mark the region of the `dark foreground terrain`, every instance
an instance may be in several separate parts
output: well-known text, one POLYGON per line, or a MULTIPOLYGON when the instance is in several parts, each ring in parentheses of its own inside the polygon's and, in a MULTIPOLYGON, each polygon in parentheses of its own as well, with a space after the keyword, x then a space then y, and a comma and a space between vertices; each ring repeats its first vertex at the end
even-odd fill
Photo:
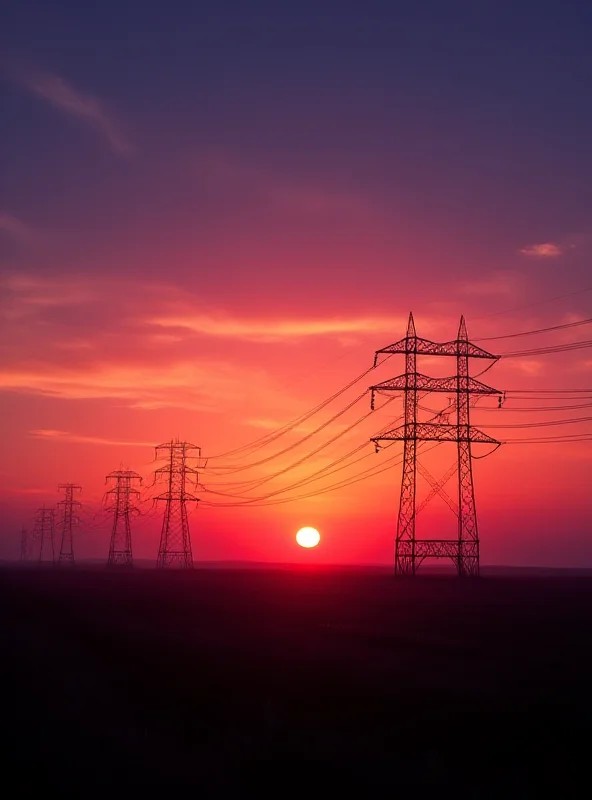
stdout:
POLYGON ((175 796, 184 789, 196 797, 322 796, 395 797, 446 791, 457 797, 526 797, 554 784, 564 796, 576 796, 577 779, 587 794, 592 718, 592 578, 484 578, 473 582, 435 576, 399 581, 379 572, 278 570, 195 570, 192 574, 146 571, 112 574, 99 570, 7 570, 0 572, 1 706, 3 777, 9 796, 22 797, 32 791, 75 797, 175 796))

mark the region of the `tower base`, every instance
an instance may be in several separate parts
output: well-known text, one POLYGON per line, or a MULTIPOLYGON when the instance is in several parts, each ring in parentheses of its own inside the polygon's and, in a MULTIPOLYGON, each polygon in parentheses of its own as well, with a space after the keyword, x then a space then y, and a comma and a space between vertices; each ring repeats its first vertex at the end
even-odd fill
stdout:
POLYGON ((437 540, 401 540, 396 543, 395 560, 395 576, 415 575, 422 562, 427 558, 449 558, 454 564, 460 577, 477 577, 479 573, 479 541, 437 540))

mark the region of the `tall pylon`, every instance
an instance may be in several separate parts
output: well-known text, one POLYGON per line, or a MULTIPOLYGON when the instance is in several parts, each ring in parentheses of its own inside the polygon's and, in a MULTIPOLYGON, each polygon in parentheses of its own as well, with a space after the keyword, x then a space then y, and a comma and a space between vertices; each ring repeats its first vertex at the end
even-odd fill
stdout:
POLYGON ((55 563, 54 531, 55 529, 55 512, 53 508, 48 508, 44 505, 43 507, 37 510, 33 536, 35 542, 39 542, 39 553, 38 560, 40 564, 51 559, 51 563, 55 563))
POLYGON ((156 567, 163 568, 174 567, 193 568, 192 547, 186 506, 187 502, 198 502, 198 498, 187 492, 187 483, 192 476, 196 487, 198 482, 198 468, 188 465, 188 459, 194 460, 201 457, 201 448, 190 443, 173 440, 155 447, 157 458, 166 458, 167 464, 155 471, 155 477, 164 476, 167 482, 167 490, 153 499, 166 502, 156 567))
POLYGON ((28 532, 23 525, 21 529, 20 542, 20 558, 21 562, 26 562, 29 557, 29 539, 28 532))
POLYGON ((58 485, 58 490, 63 490, 65 494, 64 499, 58 503, 58 507, 60 515, 61 535, 61 542, 59 558, 59 564, 75 566, 73 540, 73 534, 74 528, 78 523, 79 519, 74 513, 74 508, 78 507, 82 504, 74 499, 74 491, 81 491, 81 486, 71 483, 66 483, 58 485))
POLYGON ((464 317, 461 317, 457 339, 441 344, 417 337, 413 316, 410 314, 405 338, 376 352, 374 361, 375 367, 380 354, 405 354, 405 374, 371 387, 371 407, 374 408, 375 393, 403 391, 404 403, 404 424, 372 439, 378 448, 380 441, 404 441, 403 470, 395 548, 395 575, 414 575, 425 558, 451 558, 460 576, 477 576, 479 572, 479 540, 473 481, 471 444, 479 442, 499 446, 499 442, 470 425, 471 396, 501 394, 497 390, 471 377, 469 373, 469 357, 496 361, 498 357, 469 342, 464 317), (418 467, 431 486, 431 496, 441 495, 458 517, 458 534, 456 539, 416 539, 416 484, 418 467), (451 470, 437 482, 418 461, 418 444, 427 441, 457 443, 457 469, 451 470), (418 419, 418 392, 424 394, 435 392, 446 393, 453 396, 454 410, 447 409, 435 418, 425 422, 418 419), (417 355, 455 357, 457 375, 445 378, 432 378, 417 372, 417 355), (458 507, 446 493, 443 486, 455 471, 458 476, 458 507), (456 421, 451 423, 448 416, 456 410, 456 421))
POLYGON ((112 487, 107 491, 106 495, 111 502, 105 509, 112 511, 114 515, 110 543, 107 566, 112 567, 120 566, 127 567, 133 567, 130 515, 137 511, 137 507, 133 503, 133 498, 139 497, 139 491, 133 486, 137 480, 141 485, 142 479, 140 475, 130 470, 117 470, 106 476, 106 482, 112 482, 112 487))

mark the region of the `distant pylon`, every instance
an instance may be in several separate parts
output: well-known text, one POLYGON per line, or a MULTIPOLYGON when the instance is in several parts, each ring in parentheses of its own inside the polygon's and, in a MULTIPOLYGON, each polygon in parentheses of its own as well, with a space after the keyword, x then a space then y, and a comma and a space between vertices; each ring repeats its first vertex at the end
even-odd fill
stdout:
POLYGON ((74 499, 74 491, 81 491, 81 486, 70 483, 65 483, 58 486, 58 490, 64 490, 65 498, 57 504, 60 511, 61 537, 61 542, 59 558, 59 563, 74 566, 73 530, 78 523, 78 517, 74 515, 74 507, 78 507, 82 504, 74 499))
POLYGON ((55 564, 54 532, 55 516, 55 512, 53 508, 48 508, 44 505, 41 509, 38 509, 35 522, 34 533, 34 540, 39 542, 39 555, 38 559, 39 563, 49 560, 48 555, 51 552, 51 562, 55 564))
POLYGON ((113 481, 115 485, 106 493, 112 503, 105 508, 114 514, 107 566, 111 567, 120 566, 133 567, 130 515, 138 510, 131 499, 139 496, 139 492, 133 485, 136 480, 141 483, 142 479, 140 475, 130 470, 119 470, 111 473, 106 477, 106 481, 113 481))
POLYGON ((499 442, 470 425, 469 414, 471 395, 492 395, 501 393, 469 376, 469 358, 497 360, 495 356, 469 342, 464 317, 461 318, 457 339, 441 344, 417 337, 413 317, 410 313, 406 338, 378 351, 375 356, 375 365, 380 354, 400 353, 405 355, 405 374, 371 387, 371 403, 373 409, 375 392, 403 391, 405 424, 371 440, 377 444, 384 440, 399 440, 404 442, 403 471, 395 549, 395 575, 415 574, 424 558, 451 558, 460 576, 477 576, 479 572, 479 542, 473 483, 471 445, 475 442, 499 446, 499 442), (418 467, 431 486, 430 498, 438 493, 458 517, 458 534, 456 539, 416 539, 416 514, 421 508, 416 510, 416 480, 418 467), (448 472, 439 482, 435 480, 417 459, 418 441, 453 442, 457 444, 457 469, 448 472), (456 423, 449 423, 450 408, 427 421, 419 421, 418 416, 418 392, 424 393, 439 392, 453 394, 456 408, 456 423), (445 378, 432 378, 417 372, 417 355, 456 357, 456 376, 445 378), (445 491, 443 487, 455 470, 458 474, 458 508, 445 491))
POLYGON ((155 475, 165 476, 168 485, 166 491, 154 498, 157 501, 166 501, 157 560, 157 567, 164 568, 176 566, 183 568, 193 568, 193 560, 190 533, 186 506, 187 502, 198 502, 198 498, 186 491, 189 478, 193 477, 196 487, 198 479, 198 469, 188 465, 188 460, 201 457, 201 449, 191 443, 175 440, 156 446, 156 457, 166 457, 168 463, 155 471, 155 475), (192 451, 197 451, 197 455, 192 455, 192 451))
POLYGON ((21 562, 27 562, 29 555, 29 539, 27 530, 23 527, 21 528, 20 545, 20 558, 21 562))

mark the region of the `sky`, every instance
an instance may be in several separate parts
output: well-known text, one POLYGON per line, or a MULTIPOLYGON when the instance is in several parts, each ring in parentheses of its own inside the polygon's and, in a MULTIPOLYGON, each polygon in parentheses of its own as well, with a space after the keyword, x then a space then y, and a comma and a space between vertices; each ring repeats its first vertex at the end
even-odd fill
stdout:
MULTIPOLYGON (((401 477, 401 443, 377 454, 368 439, 401 415, 401 397, 371 413, 367 387, 405 371, 400 357, 392 357, 317 413, 261 447, 226 456, 299 417, 372 367, 375 351, 403 337, 411 310, 420 336, 437 341, 454 340, 462 313, 474 341, 592 318, 592 185, 590 81, 592 7, 583 2, 447 2, 239 2, 150 4, 107 0, 100 4, 22 0, 3 12, 0 33, 1 136, 0 182, 0 558, 18 558, 21 526, 32 529, 36 508, 59 501, 58 483, 80 483, 82 508, 75 546, 79 558, 107 558, 111 519, 101 506, 107 474, 124 466, 142 474, 141 516, 134 520, 134 555, 156 558, 162 507, 153 508, 154 446, 176 437, 201 446, 199 505, 190 515, 194 559, 391 564, 401 477), (299 550, 293 536, 304 524, 318 527, 323 540, 315 551, 299 550)), ((585 441, 512 442, 537 437, 589 433, 592 356, 586 349, 500 358, 482 380, 507 395, 502 410, 494 397, 478 401, 472 423, 504 443, 499 449, 475 446, 474 474, 483 564, 592 567, 591 444, 585 441), (582 418, 582 422, 536 427, 541 423, 582 418)), ((479 342, 496 354, 587 340, 589 328, 582 326, 521 338, 479 342)), ((418 514, 418 537, 455 538, 454 514, 439 497, 418 514)), ((454 445, 442 445, 421 462, 437 478, 455 462, 454 445)), ((456 365, 425 358, 420 371, 437 376, 453 374, 456 365)), ((447 403, 444 395, 424 400, 433 412, 447 403)), ((430 488, 420 476, 418 503, 430 488)))

